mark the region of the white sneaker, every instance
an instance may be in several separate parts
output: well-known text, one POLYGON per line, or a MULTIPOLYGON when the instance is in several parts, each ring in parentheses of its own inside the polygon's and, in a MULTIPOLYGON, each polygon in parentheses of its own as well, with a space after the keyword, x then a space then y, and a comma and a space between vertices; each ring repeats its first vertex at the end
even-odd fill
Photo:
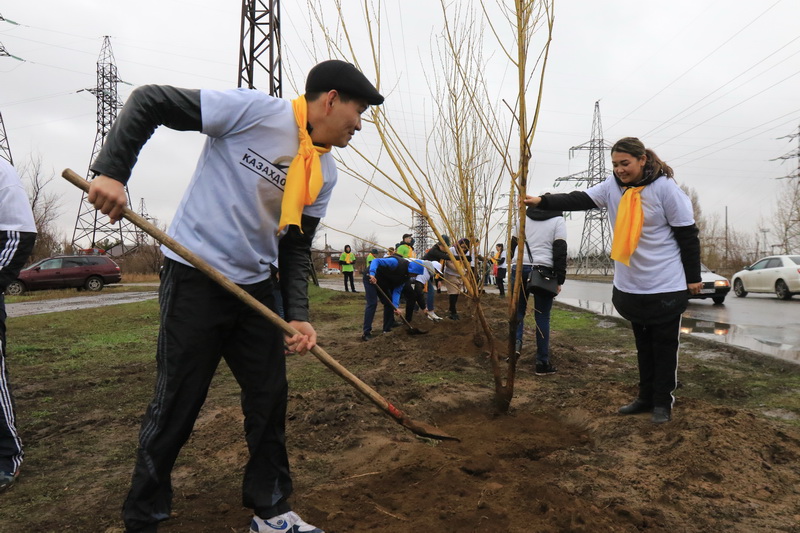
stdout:
POLYGON ((438 316, 434 311, 429 311, 427 314, 427 318, 432 321, 436 322, 442 320, 442 317, 438 316))
POLYGON ((256 515, 252 518, 250 533, 261 533, 268 532, 273 533, 277 532, 288 533, 324 533, 324 531, 303 521, 295 512, 291 511, 265 520, 256 515))

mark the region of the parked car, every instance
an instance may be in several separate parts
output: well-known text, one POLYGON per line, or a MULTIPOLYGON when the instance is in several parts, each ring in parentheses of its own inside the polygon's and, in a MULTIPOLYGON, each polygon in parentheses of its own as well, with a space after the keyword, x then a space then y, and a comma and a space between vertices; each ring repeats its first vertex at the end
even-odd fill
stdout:
POLYGON ((332 268, 324 267, 322 271, 323 274, 339 274, 340 270, 337 268, 332 268))
POLYGON ((703 286, 700 293, 695 295, 690 295, 689 299, 702 299, 711 298, 715 304, 722 304, 731 287, 730 282, 722 276, 718 275, 706 267, 705 265, 701 264, 701 279, 703 286))
POLYGON ((72 288, 84 289, 90 291, 100 291, 106 283, 118 283, 121 279, 120 267, 109 257, 97 255, 66 255, 47 258, 39 261, 27 268, 22 270, 16 280, 9 284, 5 291, 6 295, 18 295, 30 290, 72 288))
POLYGON ((788 300, 795 294, 800 294, 800 255, 777 255, 764 258, 734 274, 732 280, 734 293, 739 297, 745 297, 749 292, 760 293, 769 293, 774 292, 779 299, 788 300))

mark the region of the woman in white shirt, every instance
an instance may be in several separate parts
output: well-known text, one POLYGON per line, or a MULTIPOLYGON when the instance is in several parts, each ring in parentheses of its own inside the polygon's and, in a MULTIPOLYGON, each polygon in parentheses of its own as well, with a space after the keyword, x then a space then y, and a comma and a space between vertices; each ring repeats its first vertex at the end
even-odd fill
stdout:
POLYGON ((691 202, 673 179, 673 170, 637 138, 628 137, 620 140, 612 147, 613 174, 607 180, 584 191, 542 196, 527 196, 523 203, 547 210, 585 210, 605 207, 614 226, 614 239, 611 256, 615 263, 612 300, 618 312, 632 323, 637 349, 639 373, 639 392, 636 399, 619 409, 620 414, 651 412, 654 424, 670 421, 676 385, 681 315, 686 308, 689 294, 697 294, 702 288, 700 273, 700 245, 691 202))

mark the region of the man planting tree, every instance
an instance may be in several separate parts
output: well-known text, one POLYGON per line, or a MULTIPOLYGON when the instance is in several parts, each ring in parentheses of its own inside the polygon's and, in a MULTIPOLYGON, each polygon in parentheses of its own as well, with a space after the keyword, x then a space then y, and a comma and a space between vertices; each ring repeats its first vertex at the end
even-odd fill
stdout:
MULTIPOLYGON (((168 233, 264 304, 274 309, 269 265, 279 259, 285 319, 300 333, 285 339, 290 351, 304 353, 316 344, 316 332, 308 321, 307 279, 311 268, 309 250, 319 220, 324 216, 337 176, 331 146, 344 148, 361 126, 361 114, 371 105, 381 105, 384 96, 350 63, 333 60, 320 63, 308 72, 305 94, 290 102, 253 90, 187 90, 164 86, 145 86, 134 91, 108 134, 103 148, 91 168, 96 174, 87 199, 114 222, 120 218, 127 200, 124 188, 141 147, 160 124, 176 130, 202 131, 207 138, 196 169, 168 233)), ((131 488, 122 510, 126 531, 152 531, 170 515, 172 494, 170 475, 178 453, 189 436, 220 358, 224 358, 242 389, 244 424, 250 457, 244 471, 243 504, 255 510, 250 532, 279 530, 292 533, 323 533, 292 512, 288 501, 292 487, 285 441, 287 394, 284 341, 278 329, 167 248, 160 290, 161 321, 157 351, 158 368, 155 395, 143 419, 131 488)))

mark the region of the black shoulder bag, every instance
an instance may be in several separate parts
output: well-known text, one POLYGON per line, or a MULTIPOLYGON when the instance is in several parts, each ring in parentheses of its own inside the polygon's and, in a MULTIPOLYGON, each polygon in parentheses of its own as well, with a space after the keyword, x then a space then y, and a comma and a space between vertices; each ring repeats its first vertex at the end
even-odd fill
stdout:
MULTIPOLYGON (((558 284, 554 269, 538 265, 533 265, 526 287, 527 293, 535 293, 541 296, 555 297, 558 293, 558 284)), ((532 254, 526 240, 525 245, 527 249, 530 260, 533 261, 532 254)))

